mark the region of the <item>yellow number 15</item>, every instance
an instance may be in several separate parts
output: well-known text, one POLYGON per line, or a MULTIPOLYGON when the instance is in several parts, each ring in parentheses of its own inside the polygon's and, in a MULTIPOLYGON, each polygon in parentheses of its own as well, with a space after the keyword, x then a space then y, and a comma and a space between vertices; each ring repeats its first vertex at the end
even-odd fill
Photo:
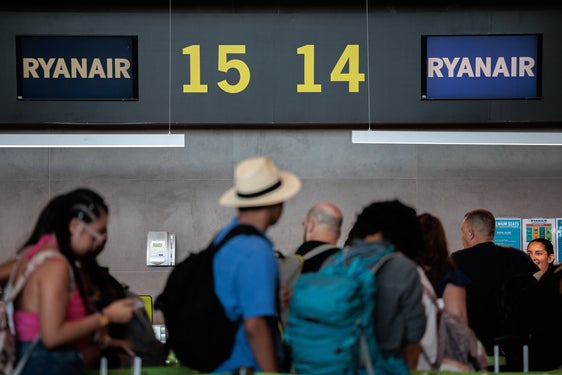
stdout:
MULTIPOLYGON (((218 70, 225 73, 232 69, 236 70, 239 74, 239 79, 237 83, 231 84, 225 79, 216 84, 224 91, 233 94, 243 91, 249 84, 251 75, 248 65, 240 59, 229 59, 229 55, 234 54, 246 54, 246 45, 218 45, 218 70)), ((201 62, 200 45, 192 45, 182 49, 182 54, 190 56, 190 67, 189 72, 190 84, 183 84, 183 93, 208 93, 208 85, 201 83, 201 62)))

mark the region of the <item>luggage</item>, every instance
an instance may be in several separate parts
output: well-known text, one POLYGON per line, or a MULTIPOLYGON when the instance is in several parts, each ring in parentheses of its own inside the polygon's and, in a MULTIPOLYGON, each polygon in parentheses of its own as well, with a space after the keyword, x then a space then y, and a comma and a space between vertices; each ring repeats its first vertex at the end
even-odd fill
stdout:
POLYGON ((213 273, 213 258, 217 251, 228 241, 235 236, 241 234, 263 236, 255 227, 247 225, 237 225, 220 242, 215 245, 211 242, 206 249, 190 255, 176 266, 172 271, 162 293, 156 299, 155 308, 162 311, 169 335, 167 343, 183 365, 202 372, 209 372, 215 369, 229 357, 232 351, 237 330, 241 322, 241 318, 237 321, 231 321, 226 315, 223 307, 215 292, 213 273))
POLYGON ((285 333, 286 342, 290 347, 295 371, 300 374, 315 375, 352 375, 363 373, 382 375, 410 374, 404 360, 384 357, 380 354, 375 338, 373 321, 372 317, 376 299, 376 272, 386 262, 393 258, 392 247, 385 247, 368 254, 358 254, 347 250, 334 256, 333 261, 315 273, 307 273, 300 276, 295 285, 289 311, 288 323, 285 333))

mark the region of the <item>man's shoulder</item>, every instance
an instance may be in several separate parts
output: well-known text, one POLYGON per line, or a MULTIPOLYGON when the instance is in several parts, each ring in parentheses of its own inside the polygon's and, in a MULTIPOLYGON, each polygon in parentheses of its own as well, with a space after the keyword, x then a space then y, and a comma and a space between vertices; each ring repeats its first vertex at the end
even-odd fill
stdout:
POLYGON ((490 241, 486 241, 488 242, 483 242, 470 247, 465 248, 455 251, 452 253, 453 257, 469 256, 480 253, 488 252, 491 250, 493 251, 494 249, 499 247, 492 242, 490 241))
POLYGON ((273 245, 267 234, 258 228, 249 224, 241 224, 236 217, 225 226, 219 230, 215 237, 213 242, 217 244, 227 236, 233 231, 239 232, 231 238, 233 240, 228 242, 225 246, 230 244, 231 242, 234 243, 244 241, 258 241, 267 243, 269 245, 273 245))
POLYGON ((494 244, 489 242, 475 245, 471 247, 466 248, 455 251, 451 254, 451 256, 457 268, 464 270, 471 269, 475 267, 479 267, 481 261, 485 260, 489 262, 493 256, 494 250, 494 244))
POLYGON ((475 251, 474 247, 469 247, 471 248, 465 248, 457 250, 451 253, 451 257, 456 261, 457 261, 473 254, 475 251))
POLYGON ((516 267, 516 272, 520 272, 533 273, 539 270, 538 266, 537 266, 527 254, 519 249, 511 247, 501 247, 504 253, 504 257, 509 258, 511 263, 516 267))
POLYGON ((332 245, 325 242, 313 240, 314 241, 307 241, 303 242, 297 249, 295 253, 302 256, 317 248, 321 247, 326 247, 326 250, 329 250, 331 248, 335 249, 339 249, 340 248, 336 245, 332 245))

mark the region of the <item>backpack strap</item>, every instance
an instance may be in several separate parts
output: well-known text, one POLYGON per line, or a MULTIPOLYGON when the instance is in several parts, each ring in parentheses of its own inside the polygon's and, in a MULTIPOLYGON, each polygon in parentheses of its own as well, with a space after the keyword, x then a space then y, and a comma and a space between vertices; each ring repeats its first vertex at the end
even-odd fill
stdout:
POLYGON ((312 249, 302 256, 303 261, 305 261, 314 257, 328 250, 335 249, 339 249, 339 247, 335 245, 331 244, 322 244, 312 249))
MULTIPOLYGON (((249 235, 253 235, 265 238, 264 234, 254 226, 250 225, 243 224, 239 224, 234 227, 217 243, 212 246, 214 254, 231 239, 236 236, 242 234, 249 235)), ((216 241, 214 238, 212 242, 216 241)))
MULTIPOLYGON (((27 280, 34 271, 46 260, 52 258, 60 258, 65 259, 63 255, 58 251, 53 249, 47 249, 33 256, 29 261, 23 273, 13 282, 21 261, 23 256, 20 255, 13 267, 10 275, 10 279, 6 287, 7 291, 4 300, 8 324, 11 334, 15 336, 15 324, 13 319, 14 311, 14 307, 13 302, 17 296, 22 290, 27 280)), ((40 333, 38 333, 32 342, 30 346, 19 360, 12 374, 12 375, 16 375, 20 374, 34 349, 40 339, 40 333)), ((70 270, 70 279, 71 288, 74 288, 74 278, 72 270, 70 270)))
MULTIPOLYGON (((59 251, 52 249, 49 249, 42 251, 32 257, 29 261, 24 272, 17 279, 14 284, 12 277, 9 282, 10 286, 9 294, 7 299, 14 300, 15 298, 23 288, 26 282, 29 277, 42 263, 48 259, 53 258, 58 258, 65 259, 63 255, 59 251)), ((12 270, 12 274, 18 268, 21 260, 21 256, 12 270)), ((70 273, 71 281, 71 286, 75 285, 74 284, 74 277, 72 272, 70 273)))
MULTIPOLYGON (((46 260, 52 258, 58 258, 65 259, 63 255, 58 251, 53 249, 49 249, 42 251, 32 257, 29 261, 24 271, 14 282, 12 276, 15 276, 16 270, 19 266, 21 261, 21 256, 13 267, 10 279, 6 287, 6 294, 4 298, 10 331, 15 335, 15 325, 13 321, 14 307, 13 302, 24 287, 27 280, 34 271, 46 260)), ((74 286, 74 277, 71 269, 70 276, 70 280, 71 290, 74 286)))
MULTIPOLYGON (((258 236, 265 239, 263 232, 262 232, 255 227, 251 225, 244 224, 240 224, 233 227, 218 243, 211 246, 212 250, 213 256, 217 253, 220 248, 226 244, 229 240, 238 235, 243 235, 241 234, 258 236)), ((242 319, 240 316, 237 321, 238 324, 242 323, 242 319)), ((215 240, 213 238, 212 244, 215 240)))
MULTIPOLYGON (((360 340, 360 355, 362 364, 365 366, 366 373, 369 375, 375 375, 375 372, 371 356, 369 350, 368 344, 366 338, 364 334, 362 334, 360 340)), ((390 260, 396 257, 397 253, 395 252, 393 247, 385 249, 384 250, 386 253, 372 266, 371 271, 374 275, 390 260)))
POLYGON ((379 270, 389 261, 394 258, 398 257, 398 253, 393 250, 392 251, 385 255, 378 261, 375 263, 371 270, 376 275, 379 270))

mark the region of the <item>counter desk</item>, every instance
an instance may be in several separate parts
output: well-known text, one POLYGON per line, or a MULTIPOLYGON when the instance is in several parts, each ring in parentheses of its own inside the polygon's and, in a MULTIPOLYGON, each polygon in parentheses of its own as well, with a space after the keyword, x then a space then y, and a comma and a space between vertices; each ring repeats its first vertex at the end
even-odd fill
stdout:
MULTIPOLYGON (((142 367, 140 375, 183 375, 200 374, 185 367, 166 366, 168 367, 142 367)), ((550 375, 555 374, 562 375, 562 370, 555 370, 557 371, 541 372, 529 372, 525 373, 519 372, 502 372, 499 374, 506 375, 550 375)), ((458 375, 458 372, 436 371, 412 371, 410 375, 458 375)), ((107 371, 107 375, 132 375, 133 373, 132 368, 124 368, 122 369, 110 369, 107 371)), ((472 373, 461 373, 465 375, 474 375, 493 374, 493 372, 481 373, 483 372, 476 372, 472 373)), ((100 370, 93 370, 86 372, 86 375, 100 375, 100 370)), ((283 375, 281 374, 277 374, 261 373, 259 372, 255 375, 283 375)))

